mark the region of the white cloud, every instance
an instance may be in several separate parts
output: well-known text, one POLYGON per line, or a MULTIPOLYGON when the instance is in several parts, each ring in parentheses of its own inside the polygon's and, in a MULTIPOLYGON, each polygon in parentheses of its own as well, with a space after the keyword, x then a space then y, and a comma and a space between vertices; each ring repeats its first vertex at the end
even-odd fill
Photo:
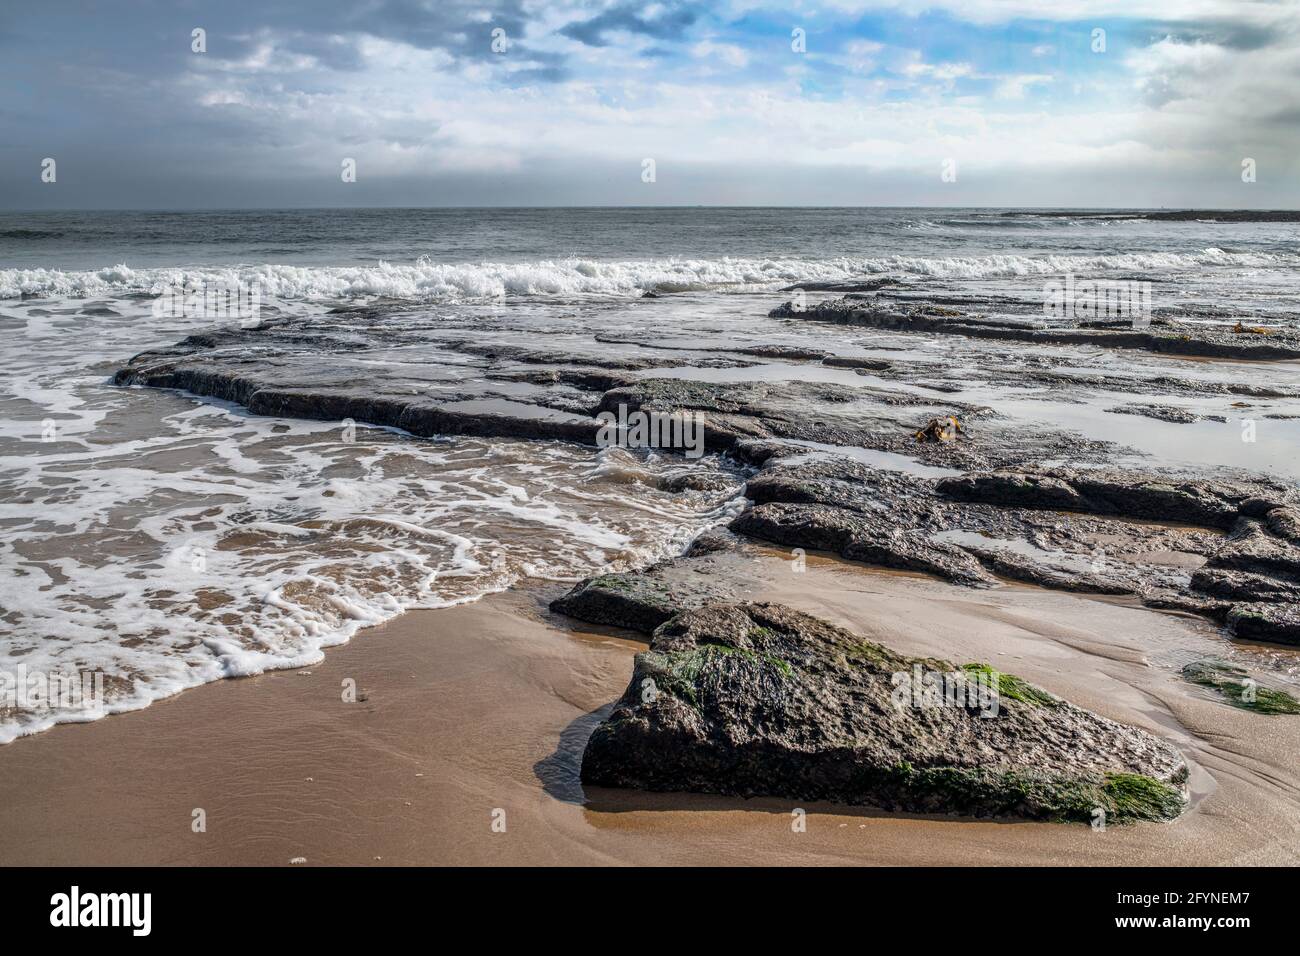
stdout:
POLYGON ((949 81, 959 78, 973 76, 974 72, 970 64, 966 63, 951 63, 933 64, 917 61, 906 65, 902 71, 907 75, 913 77, 927 77, 942 81, 949 81))
POLYGON ((879 56, 885 49, 883 44, 875 41, 859 39, 852 41, 845 45, 843 53, 838 59, 840 63, 853 72, 863 74, 873 72, 877 67, 879 60, 879 56))
POLYGON ((1048 84, 1054 82, 1054 77, 1047 74, 1020 74, 1002 78, 996 89, 996 96, 1001 99, 1024 99, 1030 88, 1034 86, 1048 84))
POLYGON ((749 57, 745 50, 739 46, 732 44, 712 42, 711 39, 694 44, 690 49, 692 56, 698 59, 718 60, 730 66, 739 68, 748 65, 749 57))
POLYGON ((1216 44, 1199 41, 1188 43, 1167 37, 1128 56, 1125 63, 1135 77, 1137 87, 1147 100, 1157 106, 1173 100, 1201 95, 1207 91, 1207 80, 1224 75, 1232 57, 1229 50, 1216 44))
POLYGON ((851 56, 872 56, 884 49, 884 45, 879 42, 859 39, 849 42, 845 47, 845 51, 851 56))
POLYGON ((197 66, 222 72, 252 74, 276 74, 301 72, 316 69, 320 65, 316 57, 281 49, 268 37, 264 37, 250 53, 241 59, 227 59, 205 55, 195 61, 197 66))

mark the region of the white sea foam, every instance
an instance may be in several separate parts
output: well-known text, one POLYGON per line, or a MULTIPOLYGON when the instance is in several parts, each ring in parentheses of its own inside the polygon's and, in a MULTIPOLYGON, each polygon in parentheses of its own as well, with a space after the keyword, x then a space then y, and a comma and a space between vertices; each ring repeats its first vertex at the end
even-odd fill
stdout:
MULTIPOLYGON (((1 605, 12 627, 0 656, 0 672, 22 665, 47 672, 101 672, 131 682, 109 705, 108 712, 133 709, 198 683, 319 662, 322 649, 410 608, 451 606, 505 588, 526 575, 568 581, 604 569, 634 566, 679 552, 702 527, 725 518, 739 505, 727 495, 672 495, 606 478, 620 449, 600 453, 563 445, 462 440, 453 444, 410 440, 390 432, 361 428, 354 443, 342 442, 337 425, 256 419, 236 409, 207 404, 181 410, 182 396, 150 395, 164 409, 158 438, 103 447, 0 457, 0 565, 7 583, 1 605)), ((0 716, 0 742, 85 714, 57 711, 0 716)), ((655 473, 656 462, 623 465, 655 473)))
POLYGON ((953 279, 993 278, 1120 271, 1173 272, 1207 268, 1273 268, 1300 265, 1300 256, 1291 253, 1231 252, 1211 247, 1193 253, 1153 252, 1089 255, 878 256, 817 259, 753 259, 741 258, 605 261, 577 258, 511 263, 446 264, 423 259, 413 263, 322 267, 266 265, 198 269, 136 269, 124 264, 93 271, 33 269, 0 269, 0 298, 117 296, 128 294, 158 295, 171 287, 209 283, 260 285, 267 295, 283 299, 336 299, 380 297, 421 301, 479 299, 503 295, 578 296, 633 296, 652 290, 671 292, 699 290, 750 291, 772 289, 802 280, 835 281, 886 273, 953 279))
POLYGON ((150 318, 145 303, 116 299, 112 308, 124 314, 0 317, 8 342, 0 384, 0 673, 106 674, 109 700, 105 710, 0 708, 0 743, 52 725, 135 708, 202 682, 319 662, 323 649, 411 608, 463 604, 529 576, 571 581, 604 569, 637 566, 679 552, 700 529, 725 519, 739 507, 739 479, 721 492, 673 494, 657 491, 655 476, 683 467, 682 460, 548 443, 414 440, 391 429, 357 427, 355 441, 346 441, 338 424, 253 417, 238 407, 161 391, 113 388, 104 381, 109 368, 140 348, 174 341, 194 329, 193 320, 150 318))

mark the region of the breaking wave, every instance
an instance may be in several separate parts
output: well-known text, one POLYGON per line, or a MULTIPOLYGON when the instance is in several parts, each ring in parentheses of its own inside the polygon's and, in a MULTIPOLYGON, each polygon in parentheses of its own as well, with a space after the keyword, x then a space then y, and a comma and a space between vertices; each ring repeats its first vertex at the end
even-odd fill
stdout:
POLYGON ((945 257, 909 256, 757 259, 737 258, 610 261, 576 258, 509 263, 446 264, 423 259, 403 265, 380 261, 374 265, 314 267, 272 264, 215 268, 168 268, 134 269, 124 264, 98 270, 68 271, 37 268, 0 270, 0 298, 158 295, 175 286, 215 283, 259 285, 265 294, 282 299, 336 300, 378 297, 414 301, 456 301, 508 296, 590 296, 631 297, 647 292, 732 291, 765 291, 801 281, 837 281, 887 273, 941 279, 970 279, 1120 271, 1175 272, 1209 268, 1242 269, 1300 265, 1300 255, 1292 253, 1234 252, 1212 247, 1193 253, 1153 252, 1094 255, 996 255, 945 257))

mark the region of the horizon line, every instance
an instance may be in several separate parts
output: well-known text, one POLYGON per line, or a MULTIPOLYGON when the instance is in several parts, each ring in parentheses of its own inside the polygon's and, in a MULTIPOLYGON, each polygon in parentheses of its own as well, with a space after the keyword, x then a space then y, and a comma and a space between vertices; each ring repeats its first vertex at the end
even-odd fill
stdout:
POLYGON ((751 204, 683 204, 658 205, 638 204, 597 204, 577 205, 555 204, 513 205, 452 204, 420 205, 332 206, 322 205, 252 206, 120 207, 30 208, 0 209, 0 215, 55 213, 170 212, 175 213, 309 211, 444 210, 628 210, 726 209, 803 210, 879 209, 902 210, 914 209, 993 210, 1108 212, 1200 212, 1213 213, 1236 212, 1264 213, 1269 212, 1300 212, 1300 207, 1249 207, 1146 206, 1024 205, 986 204, 972 205, 914 204, 827 205, 813 204, 785 205, 751 204))

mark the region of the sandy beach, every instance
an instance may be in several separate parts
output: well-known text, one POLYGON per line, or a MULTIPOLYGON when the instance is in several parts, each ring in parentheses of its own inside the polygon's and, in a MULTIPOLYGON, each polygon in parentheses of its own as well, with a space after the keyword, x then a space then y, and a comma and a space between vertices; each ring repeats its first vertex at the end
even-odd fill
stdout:
POLYGON ((321 665, 206 685, 130 714, 55 729, 0 748, 0 862, 7 864, 247 864, 251 865, 556 864, 982 864, 1293 865, 1299 862, 1300 782, 1293 757, 1300 742, 1297 723, 1238 711, 1146 662, 1214 639, 1211 627, 1194 618, 1024 587, 976 593, 912 575, 868 570, 814 555, 799 575, 779 551, 748 548, 725 559, 755 599, 785 602, 905 652, 990 661, 1106 716, 1144 728, 1175 743, 1191 765, 1192 806, 1179 820, 1094 830, 1073 825, 962 820, 808 804, 807 832, 793 832, 790 801, 584 789, 576 777, 582 748, 601 713, 623 691, 642 640, 630 632, 577 625, 544 609, 564 587, 534 584, 451 609, 409 613, 330 651, 321 665), (356 681, 356 702, 343 702, 347 680, 356 681), (195 833, 195 810, 203 810, 207 830, 195 833))

